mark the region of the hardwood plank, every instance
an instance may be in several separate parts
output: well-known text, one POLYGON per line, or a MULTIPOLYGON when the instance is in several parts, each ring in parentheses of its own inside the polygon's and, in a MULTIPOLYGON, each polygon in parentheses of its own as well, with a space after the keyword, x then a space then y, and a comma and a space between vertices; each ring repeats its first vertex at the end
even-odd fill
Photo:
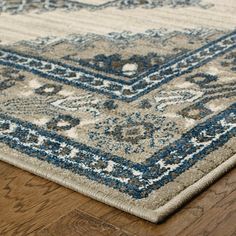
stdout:
POLYGON ((198 220, 192 225, 182 232, 181 231, 181 236, 187 236, 191 234, 193 236, 207 235, 210 236, 225 236, 232 235, 236 230, 236 190, 229 195, 221 201, 219 202, 212 208, 207 212, 198 220))
POLYGON ((231 235, 232 236, 236 236, 236 231, 231 235))
POLYGON ((84 195, 79 195, 73 191, 62 187, 54 183, 36 176, 7 164, 0 161, 0 235, 22 235, 24 236, 34 231, 42 228, 46 225, 57 219, 63 215, 89 200, 90 199, 83 196, 84 195))
POLYGON ((48 227, 42 230, 35 235, 40 236, 75 236, 85 236, 83 235, 90 236, 128 236, 129 234, 110 224, 108 224, 101 220, 77 210, 73 210, 72 212, 61 218, 56 222, 48 227))

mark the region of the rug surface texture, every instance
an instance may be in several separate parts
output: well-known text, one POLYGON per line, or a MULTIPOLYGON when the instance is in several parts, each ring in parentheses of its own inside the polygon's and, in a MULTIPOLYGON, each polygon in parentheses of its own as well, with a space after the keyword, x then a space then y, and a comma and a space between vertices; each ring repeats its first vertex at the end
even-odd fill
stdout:
POLYGON ((236 165, 236 57, 236 0, 230 0, 57 0, 0 0, 0 160, 4 161, 130 213, 153 222, 160 222, 230 169, 236 165))

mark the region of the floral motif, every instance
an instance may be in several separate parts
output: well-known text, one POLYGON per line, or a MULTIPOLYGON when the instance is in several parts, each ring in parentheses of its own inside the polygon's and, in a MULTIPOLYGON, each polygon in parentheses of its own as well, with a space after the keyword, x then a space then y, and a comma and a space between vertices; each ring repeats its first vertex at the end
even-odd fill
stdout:
POLYGON ((95 129, 89 132, 89 138, 99 147, 106 147, 110 150, 122 150, 125 154, 132 153, 139 153, 159 147, 164 146, 169 143, 174 136, 178 133, 178 129, 175 123, 167 118, 149 114, 143 116, 138 112, 129 115, 125 113, 121 113, 119 117, 112 117, 107 119, 103 122, 96 123, 95 129))
POLYGON ((230 67, 230 68, 234 73, 236 70, 236 52, 231 52, 231 53, 225 56, 223 61, 221 63, 222 66, 226 67, 230 67))
POLYGON ((24 81, 25 77, 22 75, 21 75, 19 70, 15 69, 4 68, 1 72, 0 70, 0 91, 10 88, 13 86, 15 86, 17 82, 24 81))
MULTIPOLYGON (((118 54, 115 54, 107 56, 103 54, 96 55, 94 58, 88 59, 82 59, 80 58, 77 60, 70 57, 65 57, 65 59, 70 60, 74 62, 80 63, 81 65, 94 68, 100 71, 107 72, 117 75, 122 76, 132 77, 139 74, 140 73, 145 71, 154 66, 158 68, 159 66, 160 65, 174 57, 174 55, 159 55, 155 53, 148 53, 146 56, 142 55, 134 55, 129 58, 125 59, 122 59, 122 56, 118 54)), ((184 51, 186 50, 181 50, 184 51)))
POLYGON ((36 89, 35 88, 35 93, 39 94, 40 95, 47 96, 51 96, 57 94, 62 88, 62 86, 61 85, 51 84, 46 84, 42 86, 36 89))
POLYGON ((70 115, 60 115, 56 117, 55 117, 50 121, 47 124, 47 128, 50 129, 58 131, 67 130, 71 129, 71 128, 80 124, 80 119, 71 117, 70 115))
POLYGON ((217 76, 209 74, 203 73, 199 73, 195 74, 186 78, 186 81, 188 81, 196 84, 200 86, 203 86, 213 81, 216 81, 217 80, 217 76))

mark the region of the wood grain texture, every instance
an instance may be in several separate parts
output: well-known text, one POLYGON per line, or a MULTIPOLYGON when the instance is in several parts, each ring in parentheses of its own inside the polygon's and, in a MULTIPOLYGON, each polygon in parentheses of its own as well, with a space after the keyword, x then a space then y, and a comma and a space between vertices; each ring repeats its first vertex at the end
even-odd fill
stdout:
POLYGON ((74 236, 85 236, 83 235, 90 236, 111 236, 109 235, 116 236, 127 236, 129 235, 118 228, 110 224, 108 224, 101 220, 77 210, 74 210, 68 214, 60 219, 54 224, 53 224, 47 228, 37 233, 38 236, 50 235, 61 236, 67 235, 74 236))
POLYGON ((89 200, 89 199, 82 196, 78 197, 77 193, 65 188, 63 188, 56 184, 41 178, 35 176, 29 173, 16 168, 2 162, 1 161, 0 170, 0 235, 27 235, 42 228, 50 222, 63 215, 89 200))
POLYGON ((211 236, 231 235, 235 232, 236 216, 236 190, 216 204, 215 206, 208 211, 199 219, 187 228, 181 235, 186 236, 191 235, 189 234, 196 235, 213 235, 211 236))
POLYGON ((37 235, 42 236, 61 235, 65 236, 82 235, 115 235, 159 236, 206 235, 227 236, 236 235, 236 169, 231 171, 208 189, 190 202, 184 207, 174 214, 161 224, 154 224, 96 201, 51 182, 14 167, 0 161, 0 236, 14 236, 37 235))

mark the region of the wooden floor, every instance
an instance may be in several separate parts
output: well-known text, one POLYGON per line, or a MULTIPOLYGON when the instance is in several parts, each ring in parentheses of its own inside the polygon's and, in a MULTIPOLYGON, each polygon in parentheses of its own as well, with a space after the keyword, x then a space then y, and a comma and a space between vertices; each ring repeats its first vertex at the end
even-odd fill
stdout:
POLYGON ((208 189, 173 215, 165 222, 161 224, 153 224, 121 211, 96 201, 46 180, 14 167, 0 161, 0 235, 7 236, 29 235, 48 236, 98 236, 102 235, 121 236, 129 235, 146 236, 189 236, 193 235, 231 236, 236 235, 236 169, 231 171, 208 189))

